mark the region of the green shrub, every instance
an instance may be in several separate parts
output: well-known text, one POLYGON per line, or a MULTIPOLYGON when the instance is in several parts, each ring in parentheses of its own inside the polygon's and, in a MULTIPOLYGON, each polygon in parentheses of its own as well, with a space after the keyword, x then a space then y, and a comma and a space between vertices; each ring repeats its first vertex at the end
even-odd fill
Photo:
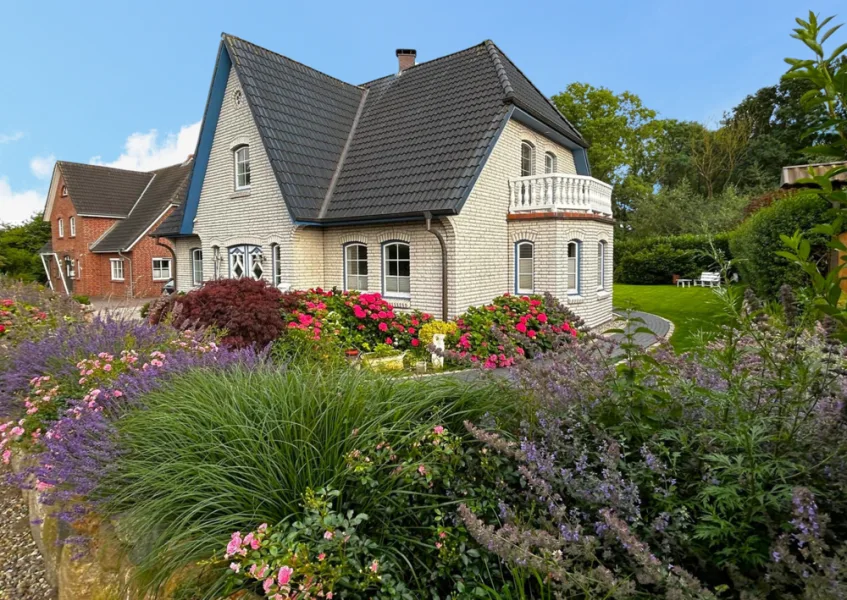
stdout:
MULTIPOLYGON (((744 281, 750 285, 758 295, 768 298, 775 298, 782 284, 803 285, 807 283, 806 275, 786 260, 775 253, 786 249, 779 235, 791 235, 798 229, 805 230, 826 220, 825 216, 829 208, 828 202, 812 191, 804 191, 784 198, 758 211, 742 224, 732 233, 730 244, 733 256, 738 260, 737 267, 744 281)), ((812 246, 812 255, 823 267, 827 254, 824 236, 811 234, 808 238, 812 246)))
MULTIPOLYGON (((338 513, 353 511, 369 515, 367 535, 380 543, 377 555, 393 561, 408 586, 427 591, 428 585, 453 585, 452 571, 438 584, 427 579, 437 577, 436 558, 426 558, 423 548, 434 550, 434 542, 420 543, 424 533, 436 538, 435 519, 444 518, 450 502, 443 487, 390 476, 392 466, 386 466, 363 482, 364 473, 351 468, 350 458, 375 449, 422 462, 419 453, 433 450, 433 444, 420 447, 421 431, 433 431, 437 424, 452 432, 463 432, 463 420, 480 420, 487 414, 515 423, 522 405, 513 394, 476 381, 472 385, 449 377, 418 381, 386 379, 366 372, 301 366, 287 371, 237 369, 225 372, 191 372, 141 399, 142 410, 128 413, 117 422, 118 438, 126 450, 97 491, 106 514, 119 514, 122 534, 138 560, 143 584, 161 584, 168 575, 225 547, 233 531, 248 532, 262 522, 273 525, 304 517, 302 501, 309 490, 338 489, 344 502, 338 513)), ((486 501, 492 516, 496 515, 496 498, 486 501)), ((417 472, 421 462, 410 462, 410 470, 417 472)))
POLYGON ((89 296, 85 295, 75 295, 74 294, 73 299, 80 304, 85 305, 90 305, 91 303, 89 296))
POLYGON ((616 242, 614 249, 615 265, 614 276, 617 283, 652 285, 673 283, 673 274, 685 278, 696 278, 704 271, 715 271, 717 267, 714 255, 715 250, 726 259, 731 258, 729 248, 729 234, 719 234, 714 236, 688 234, 675 236, 627 239, 616 242))
POLYGON ((456 323, 452 322, 446 322, 437 320, 424 324, 421 328, 419 336, 422 348, 425 348, 432 344, 434 335, 437 334, 445 334, 445 336, 452 335, 457 329, 456 323))

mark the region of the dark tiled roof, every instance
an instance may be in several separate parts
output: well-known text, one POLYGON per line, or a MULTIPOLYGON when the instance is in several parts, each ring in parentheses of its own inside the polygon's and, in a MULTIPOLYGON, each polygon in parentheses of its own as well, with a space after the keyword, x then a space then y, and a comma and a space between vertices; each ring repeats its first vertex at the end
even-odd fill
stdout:
POLYGON ((151 173, 140 172, 95 165, 58 161, 57 163, 68 189, 68 193, 77 213, 84 215, 94 215, 121 218, 126 217, 152 177, 151 173))
POLYGON ((319 212, 349 134, 363 94, 362 89, 335 79, 302 64, 235 37, 225 35, 224 40, 250 106, 283 195, 292 214, 299 219, 315 218, 319 212))
POLYGON ((324 218, 328 220, 361 218, 381 214, 411 214, 427 210, 436 213, 453 213, 465 195, 508 108, 504 103, 504 91, 488 51, 483 44, 454 54, 409 68, 401 74, 382 79, 369 85, 365 107, 324 218))
POLYGON ((128 251, 135 243, 155 222, 170 205, 182 205, 185 195, 191 168, 191 161, 150 172, 153 178, 150 184, 135 204, 126 218, 118 222, 90 249, 94 252, 107 252, 128 251))
POLYGON ((166 237, 176 237, 180 236, 181 223, 183 219, 185 206, 184 203, 174 208, 174 209, 168 217, 153 231, 151 235, 166 237))

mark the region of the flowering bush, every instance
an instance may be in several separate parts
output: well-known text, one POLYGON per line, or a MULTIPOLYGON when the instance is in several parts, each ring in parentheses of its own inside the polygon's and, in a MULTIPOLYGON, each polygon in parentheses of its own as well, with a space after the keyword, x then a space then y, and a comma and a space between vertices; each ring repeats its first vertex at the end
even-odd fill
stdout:
POLYGON ((22 341, 38 338, 48 333, 62 323, 82 319, 84 307, 66 296, 55 294, 39 285, 14 282, 0 275, 0 358, 10 353, 15 346, 22 341))
POLYGON ((149 318, 153 324, 168 320, 175 328, 206 329, 212 327, 224 332, 221 344, 238 348, 253 346, 262 349, 280 336, 284 326, 279 310, 280 291, 264 281, 248 278, 212 280, 207 282, 200 288, 180 296, 173 296, 160 306, 150 307, 149 318))
POLYGON ((514 365, 520 358, 536 356, 578 336, 577 329, 580 322, 571 312, 551 296, 514 296, 506 294, 493 300, 491 304, 470 308, 456 320, 457 329, 448 339, 449 348, 454 352, 447 357, 461 359, 482 365, 486 368, 506 367, 514 365))
POLYGON ((340 494, 336 491, 319 490, 314 493, 310 488, 304 495, 304 514, 302 519, 275 527, 264 524, 243 536, 237 531, 233 533, 224 554, 224 561, 231 572, 231 590, 250 586, 253 581, 266 597, 277 600, 300 597, 335 598, 370 598, 379 591, 384 596, 412 598, 404 585, 391 576, 391 563, 376 555, 379 545, 358 533, 368 516, 349 512, 345 515, 339 514, 332 505, 340 494))
POLYGON ((283 297, 283 315, 287 323, 287 329, 306 332, 307 337, 317 342, 328 336, 337 340, 337 346, 345 350, 352 349, 367 352, 373 351, 378 344, 386 344, 401 350, 413 350, 422 348, 418 335, 421 326, 432 319, 431 315, 417 311, 409 313, 396 312, 393 306, 377 293, 365 294, 353 291, 326 290, 318 289, 290 292, 283 297))

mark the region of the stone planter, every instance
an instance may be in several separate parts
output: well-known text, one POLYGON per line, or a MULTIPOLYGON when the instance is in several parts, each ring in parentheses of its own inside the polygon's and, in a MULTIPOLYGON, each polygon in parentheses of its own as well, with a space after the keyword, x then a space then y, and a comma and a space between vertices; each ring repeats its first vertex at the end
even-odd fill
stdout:
POLYGON ((361 354, 362 363, 367 367, 373 370, 382 372, 387 371, 394 371, 403 370, 404 366, 404 362, 405 352, 396 355, 388 356, 378 356, 374 353, 361 354))

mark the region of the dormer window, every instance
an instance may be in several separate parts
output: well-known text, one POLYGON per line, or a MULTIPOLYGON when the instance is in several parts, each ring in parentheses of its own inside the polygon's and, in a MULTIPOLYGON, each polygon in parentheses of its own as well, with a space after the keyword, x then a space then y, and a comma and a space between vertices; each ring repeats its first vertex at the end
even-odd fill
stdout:
POLYGON ((530 176, 535 174, 534 164, 535 152, 534 146, 529 142, 524 140, 521 144, 521 176, 523 177, 530 176))
POLYGON ((61 197, 67 197, 68 195, 68 190, 66 185, 63 185, 61 189, 61 197))
POLYGON ((548 174, 557 173, 557 158, 555 154, 551 152, 547 152, 545 155, 545 173, 548 174))
POLYGON ((238 147, 234 150, 235 168, 235 190, 245 190, 250 188, 251 180, 250 162, 249 145, 243 145, 238 147))

